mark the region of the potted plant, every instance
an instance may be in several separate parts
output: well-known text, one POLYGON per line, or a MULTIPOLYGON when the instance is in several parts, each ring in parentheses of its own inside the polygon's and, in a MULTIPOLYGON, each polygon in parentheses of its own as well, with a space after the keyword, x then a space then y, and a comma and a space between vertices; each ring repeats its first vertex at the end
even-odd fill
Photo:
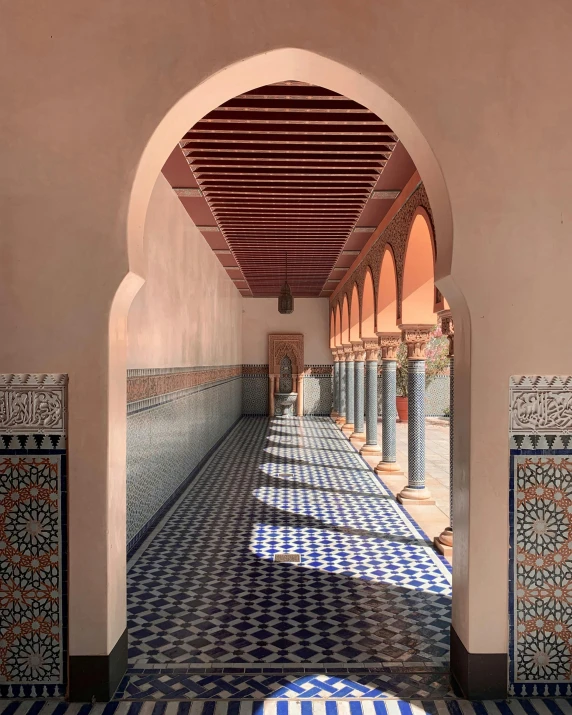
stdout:
MULTIPOLYGON (((448 367, 448 339, 442 335, 439 324, 434 329, 426 349, 425 378, 427 388, 437 375, 442 374, 448 367)), ((399 421, 408 422, 408 366, 407 347, 405 343, 401 343, 397 355, 396 384, 397 390, 396 405, 399 421)))

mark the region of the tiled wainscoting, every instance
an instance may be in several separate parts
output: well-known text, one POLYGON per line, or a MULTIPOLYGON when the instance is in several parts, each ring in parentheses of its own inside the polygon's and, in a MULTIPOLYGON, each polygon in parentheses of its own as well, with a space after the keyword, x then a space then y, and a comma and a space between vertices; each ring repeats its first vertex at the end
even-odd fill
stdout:
MULTIPOLYGON (((311 415, 329 415, 332 410, 332 397, 333 365, 306 365, 304 373, 304 414, 311 415)), ((250 364, 242 366, 242 413, 246 415, 268 415, 268 364, 250 364)))
POLYGON ((242 415, 241 366, 128 370, 127 467, 127 530, 128 550, 132 551, 158 520, 184 487, 189 477, 218 442, 242 415))
MULTIPOLYGON (((432 379, 425 392, 425 413, 427 417, 441 417, 448 413, 450 398, 450 378, 448 374, 446 375, 438 375, 432 379)), ((377 393, 378 395, 378 415, 381 416, 382 412, 382 386, 381 367, 378 371, 377 393)))
POLYGON ((1 374, 0 382, 0 697, 16 698, 63 697, 66 679, 67 549, 66 446, 66 406, 67 374, 1 374))
POLYGON ((512 376, 510 384, 510 484, 509 499, 510 533, 509 600, 509 693, 524 697, 569 694, 572 677, 572 478, 572 376, 512 376))

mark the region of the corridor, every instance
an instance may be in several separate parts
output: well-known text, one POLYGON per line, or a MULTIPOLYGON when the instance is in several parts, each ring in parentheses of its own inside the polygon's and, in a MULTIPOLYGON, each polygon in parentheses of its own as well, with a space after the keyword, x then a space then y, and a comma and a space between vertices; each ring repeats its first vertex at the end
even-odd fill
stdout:
POLYGON ((116 696, 130 699, 304 697, 443 697, 448 691, 448 651, 450 616, 450 569, 329 418, 321 417, 271 421, 258 417, 243 417, 165 518, 130 560, 128 573, 129 671, 116 696), (277 554, 300 563, 273 561, 277 554))

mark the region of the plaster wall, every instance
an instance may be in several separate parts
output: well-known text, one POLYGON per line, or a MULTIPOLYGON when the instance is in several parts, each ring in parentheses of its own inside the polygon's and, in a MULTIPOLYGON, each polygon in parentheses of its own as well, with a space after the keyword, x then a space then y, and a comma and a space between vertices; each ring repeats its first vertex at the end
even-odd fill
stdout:
POLYGON ((568 374, 572 340, 569 325, 572 204, 568 201, 572 167, 572 93, 562 90, 563 72, 569 69, 572 38, 572 7, 561 0, 482 0, 479 4, 442 0, 431 3, 348 3, 344 0, 216 2, 175 0, 79 4, 71 0, 54 0, 47 5, 25 0, 3 6, 0 74, 2 142, 0 148, 0 291, 1 319, 0 364, 3 372, 69 373, 70 475, 70 654, 108 654, 125 628, 125 389, 127 308, 146 274, 140 244, 149 199, 160 168, 178 140, 196 120, 236 94, 268 82, 297 79, 327 86, 377 111, 401 137, 427 188, 436 227, 438 281, 455 318, 455 543, 453 624, 465 647, 473 653, 506 653, 508 640, 508 387, 511 374, 568 374), (531 157, 531 139, 542 136, 540 158, 531 157), (534 325, 542 325, 542 339, 529 340, 534 325))
POLYGON ((333 363, 329 343, 329 303, 327 298, 295 298, 294 313, 287 315, 278 313, 277 298, 244 298, 242 305, 242 364, 268 364, 268 334, 273 333, 304 333, 304 359, 306 365, 321 364, 329 364, 333 363))
POLYGON ((241 416, 241 296, 163 175, 159 174, 150 199, 144 234, 146 281, 132 303, 128 316, 128 349, 127 487, 126 498, 128 552, 132 550, 156 523, 211 449, 241 416))
POLYGON ((241 307, 243 299, 203 237, 195 226, 164 176, 160 174, 151 195, 144 232, 145 269, 146 281, 132 303, 128 316, 128 341, 127 368, 153 368, 230 365, 240 364, 242 332, 241 321, 241 307))

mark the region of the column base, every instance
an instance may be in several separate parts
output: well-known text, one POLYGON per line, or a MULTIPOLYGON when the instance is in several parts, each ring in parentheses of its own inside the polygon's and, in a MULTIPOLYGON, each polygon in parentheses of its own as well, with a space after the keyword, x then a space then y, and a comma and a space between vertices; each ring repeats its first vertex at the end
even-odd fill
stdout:
POLYGON ((88 703, 94 700, 98 702, 108 702, 113 696, 127 669, 128 661, 128 632, 126 628, 109 655, 88 655, 84 656, 70 655, 69 660, 69 672, 68 701, 73 702, 79 702, 88 703))
POLYGON ((507 653, 470 653, 456 633, 454 627, 451 625, 450 650, 450 663, 452 679, 454 690, 465 698, 475 700, 503 700, 507 698, 507 685, 508 657, 507 653))
POLYGON ((342 427, 342 431, 349 436, 353 433, 354 429, 354 425, 355 424, 346 422, 342 427))
POLYGON ((388 462, 380 461, 375 470, 376 473, 381 475, 385 474, 390 475, 403 475, 404 473, 400 465, 396 462, 388 462))
POLYGON ((365 443, 366 437, 366 433, 364 432, 353 432, 349 439, 359 441, 364 441, 365 443))
POLYGON ((331 418, 335 421, 339 416, 339 415, 336 411, 332 411, 330 415, 331 418))
POLYGON ((449 557, 452 555, 453 547, 453 531, 451 527, 447 527, 439 536, 434 538, 434 545, 437 551, 443 555, 449 557))
POLYGON ((397 500, 404 505, 435 505, 436 503, 432 497, 430 491, 425 487, 421 489, 413 489, 406 486, 397 496, 397 500))
POLYGON ((346 420, 345 419, 343 416, 339 416, 335 421, 336 425, 341 428, 345 423, 346 420))
POLYGON ((377 445, 370 445, 366 444, 360 449, 360 454, 367 456, 374 456, 381 455, 381 448, 377 445))

